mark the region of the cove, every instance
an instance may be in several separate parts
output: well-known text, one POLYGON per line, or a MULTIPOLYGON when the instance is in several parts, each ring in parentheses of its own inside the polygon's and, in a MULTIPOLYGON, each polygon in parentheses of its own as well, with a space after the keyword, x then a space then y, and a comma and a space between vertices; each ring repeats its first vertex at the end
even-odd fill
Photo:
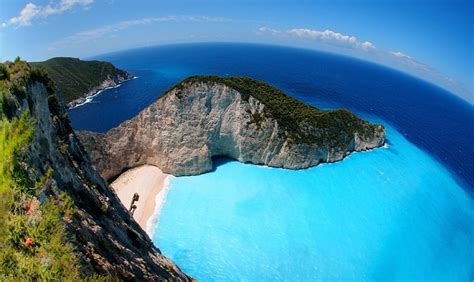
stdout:
POLYGON ((469 280, 473 277, 474 261, 472 249, 474 213, 472 198, 459 186, 448 171, 430 156, 409 142, 391 126, 385 124, 390 142, 389 147, 351 155, 345 161, 297 171, 271 168, 239 163, 234 161, 221 162, 213 172, 197 176, 173 178, 167 198, 162 208, 153 238, 154 243, 186 272, 199 280, 290 280, 345 279, 369 280, 374 279, 402 280, 409 279, 469 280))

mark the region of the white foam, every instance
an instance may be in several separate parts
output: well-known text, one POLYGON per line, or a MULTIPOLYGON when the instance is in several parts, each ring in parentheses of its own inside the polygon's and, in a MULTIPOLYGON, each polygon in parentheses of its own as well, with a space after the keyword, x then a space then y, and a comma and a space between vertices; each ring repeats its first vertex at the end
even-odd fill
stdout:
POLYGON ((92 102, 93 99, 104 91, 107 90, 120 87, 121 85, 122 84, 118 84, 118 85, 110 87, 107 87, 103 89, 99 90, 95 93, 92 95, 86 97, 84 102, 77 104, 69 108, 69 109, 73 109, 84 105, 88 103, 92 102))
POLYGON ((155 208, 153 213, 151 217, 147 220, 146 225, 146 233, 152 238, 158 224, 161 210, 166 200, 167 195, 170 188, 170 183, 173 177, 175 176, 170 175, 166 177, 162 190, 156 195, 155 202, 155 208))
POLYGON ((129 80, 133 80, 138 78, 138 76, 134 76, 132 79, 126 80, 114 86, 107 87, 99 90, 95 93, 86 97, 85 98, 84 102, 77 104, 71 107, 69 107, 69 109, 73 109, 84 105, 89 103, 93 101, 93 99, 104 91, 120 87, 123 83, 129 81, 129 80))

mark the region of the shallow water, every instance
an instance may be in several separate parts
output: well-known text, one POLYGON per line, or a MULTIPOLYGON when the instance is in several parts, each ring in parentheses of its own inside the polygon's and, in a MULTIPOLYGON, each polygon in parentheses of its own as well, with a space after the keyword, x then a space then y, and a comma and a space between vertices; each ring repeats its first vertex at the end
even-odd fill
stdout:
POLYGON ((220 163, 214 172, 198 176, 173 178, 153 239, 157 246, 186 272, 200 280, 300 280, 323 279, 432 279, 468 281, 473 278, 474 260, 473 254, 474 214, 473 201, 453 179, 449 172, 425 153, 414 146, 389 126, 390 147, 351 155, 344 161, 299 171, 269 168, 230 161, 220 163))

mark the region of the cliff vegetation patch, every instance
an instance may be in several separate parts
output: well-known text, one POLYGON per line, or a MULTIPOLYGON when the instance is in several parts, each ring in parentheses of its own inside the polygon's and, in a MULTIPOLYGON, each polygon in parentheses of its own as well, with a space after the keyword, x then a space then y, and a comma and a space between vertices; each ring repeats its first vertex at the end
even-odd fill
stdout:
MULTIPOLYGON (((321 110, 306 104, 286 94, 281 90, 265 82, 247 77, 192 76, 180 82, 170 89, 175 89, 179 99, 184 95, 183 89, 188 85, 195 83, 221 83, 237 91, 243 95, 243 99, 246 100, 251 96, 263 103, 271 116, 276 119, 290 139, 295 143, 301 143, 347 147, 350 141, 355 132, 359 132, 365 138, 371 138, 374 131, 371 125, 366 121, 359 118, 346 109, 325 110, 321 110)), ((252 116, 252 121, 258 124, 260 118, 256 116, 252 116)))

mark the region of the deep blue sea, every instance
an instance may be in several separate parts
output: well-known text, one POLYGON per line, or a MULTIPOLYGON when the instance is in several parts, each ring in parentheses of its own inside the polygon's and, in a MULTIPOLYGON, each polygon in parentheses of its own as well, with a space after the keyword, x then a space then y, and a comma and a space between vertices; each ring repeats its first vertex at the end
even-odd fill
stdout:
POLYGON ((432 279, 468 281, 474 279, 474 129, 474 107, 444 90, 418 79, 388 68, 347 57, 307 50, 273 46, 242 44, 186 44, 139 49, 98 56, 139 77, 96 96, 92 102, 69 111, 75 129, 104 131, 135 115, 158 98, 164 90, 185 77, 196 74, 245 75, 266 81, 302 101, 320 108, 347 108, 370 120, 383 123, 387 127, 388 147, 352 155, 344 161, 299 171, 276 169, 219 160, 214 172, 198 176, 174 178, 153 237, 155 243, 186 272, 201 280, 303 280, 326 279, 432 279))

